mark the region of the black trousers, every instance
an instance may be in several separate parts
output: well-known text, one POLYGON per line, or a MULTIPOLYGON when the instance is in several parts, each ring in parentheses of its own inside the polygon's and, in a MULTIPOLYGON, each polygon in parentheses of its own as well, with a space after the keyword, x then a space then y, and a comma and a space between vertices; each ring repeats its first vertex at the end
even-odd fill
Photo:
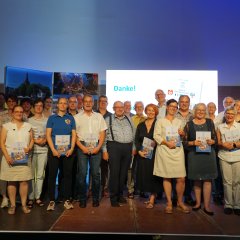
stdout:
POLYGON ((119 143, 114 141, 110 142, 110 140, 107 144, 107 148, 109 155, 109 159, 110 175, 109 182, 110 198, 111 202, 116 202, 120 199, 119 198, 123 193, 124 187, 126 182, 128 170, 129 169, 132 157, 132 143, 119 143))
POLYGON ((61 187, 63 187, 63 198, 68 201, 71 197, 72 189, 72 180, 73 162, 73 158, 71 155, 70 157, 62 156, 60 158, 56 157, 53 156, 51 151, 49 148, 48 161, 49 172, 48 179, 48 188, 49 200, 51 201, 55 201, 56 180, 57 174, 60 167, 63 168, 59 171, 62 172, 63 176, 62 175, 63 182, 61 187))

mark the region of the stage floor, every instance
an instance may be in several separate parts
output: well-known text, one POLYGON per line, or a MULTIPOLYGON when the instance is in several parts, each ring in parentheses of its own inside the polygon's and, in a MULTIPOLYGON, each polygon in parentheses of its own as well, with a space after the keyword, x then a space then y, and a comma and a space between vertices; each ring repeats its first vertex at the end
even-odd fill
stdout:
POLYGON ((99 208, 93 208, 91 199, 88 200, 87 207, 83 209, 78 207, 78 202, 74 202, 74 209, 70 210, 64 210, 63 203, 56 204, 56 210, 52 212, 46 212, 47 204, 43 207, 34 206, 30 214, 23 214, 19 205, 15 215, 8 215, 7 209, 0 209, 0 226, 1 234, 6 234, 17 233, 21 234, 26 233, 39 236, 46 233, 50 236, 56 236, 59 234, 65 234, 68 239, 74 239, 74 236, 84 235, 85 239, 93 235, 100 235, 108 236, 115 240, 121 236, 125 238, 129 236, 136 238, 145 237, 143 238, 168 239, 198 239, 202 238, 207 239, 211 238, 224 239, 240 237, 240 216, 232 215, 225 215, 223 212, 223 206, 211 205, 215 213, 214 216, 208 216, 201 210, 187 214, 182 213, 175 209, 173 214, 164 214, 165 199, 158 201, 155 205, 153 209, 146 209, 144 202, 146 199, 135 197, 133 200, 129 199, 127 204, 119 208, 115 208, 111 207, 109 198, 102 198, 99 208))

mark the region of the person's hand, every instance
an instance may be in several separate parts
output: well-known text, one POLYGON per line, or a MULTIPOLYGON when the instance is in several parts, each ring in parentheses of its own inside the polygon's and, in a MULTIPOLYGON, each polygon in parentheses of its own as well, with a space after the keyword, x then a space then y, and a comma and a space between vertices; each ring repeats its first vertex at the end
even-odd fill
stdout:
POLYGON ((110 160, 109 159, 109 155, 108 152, 103 152, 102 155, 102 159, 106 161, 110 160))
POLYGON ((145 151, 140 150, 139 152, 138 150, 138 153, 141 157, 146 158, 146 156, 147 152, 145 151))
POLYGON ((8 155, 6 156, 6 160, 9 166, 10 166, 14 163, 13 162, 12 158, 8 155))
POLYGON ((91 151, 90 149, 91 154, 97 154, 98 153, 100 149, 97 147, 93 148, 91 151))
POLYGON ((226 142, 222 143, 222 145, 225 149, 230 150, 234 148, 233 146, 233 142, 226 142))
POLYGON ((166 142, 168 148, 173 149, 177 148, 176 147, 176 142, 174 141, 170 141, 166 142))
POLYGON ((61 155, 60 154, 55 148, 52 152, 53 156, 56 157, 60 158, 61 155))
POLYGON ((185 135, 185 131, 184 133, 183 129, 179 128, 178 130, 178 134, 182 137, 185 135))
POLYGON ((31 149, 29 147, 25 147, 24 150, 25 154, 28 155, 31 149))
POLYGON ((82 146, 81 149, 84 154, 89 154, 89 148, 85 147, 86 146, 82 146))
POLYGON ((65 153, 66 157, 68 157, 72 155, 73 151, 73 149, 69 149, 66 153, 66 155, 65 153))
POLYGON ((207 144, 211 146, 211 145, 215 144, 215 141, 212 139, 208 139, 206 140, 207 144))
POLYGON ((138 153, 137 152, 134 148, 134 150, 132 150, 132 156, 134 156, 138 153))
POLYGON ((203 143, 199 140, 194 140, 193 143, 194 141, 194 146, 201 146, 202 144, 203 143))

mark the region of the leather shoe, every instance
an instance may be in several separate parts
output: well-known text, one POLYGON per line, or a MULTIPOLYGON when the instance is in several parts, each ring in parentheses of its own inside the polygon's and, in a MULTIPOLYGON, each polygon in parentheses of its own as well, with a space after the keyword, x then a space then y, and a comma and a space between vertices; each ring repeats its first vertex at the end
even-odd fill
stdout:
POLYGON ((118 202, 123 204, 128 202, 127 201, 123 196, 122 196, 120 196, 118 202))
POLYGON ((140 192, 140 197, 143 198, 148 198, 149 196, 144 192, 140 192))
POLYGON ((194 211, 197 211, 201 209, 201 205, 198 207, 192 207, 193 212, 194 211))
POLYGON ((227 207, 225 208, 224 209, 224 214, 229 215, 233 213, 233 209, 228 207, 227 207))
POLYGON ((120 207, 121 205, 117 202, 111 202, 111 206, 114 207, 120 207))
POLYGON ((86 208, 86 201, 80 201, 79 206, 81 208, 86 208))
POLYGON ((239 216, 240 214, 240 209, 234 209, 233 212, 234 210, 234 214, 239 216))
POLYGON ((99 207, 99 201, 94 201, 92 204, 93 207, 99 207))
POLYGON ((212 216, 214 215, 214 212, 213 211, 209 211, 204 208, 203 210, 207 215, 212 216))

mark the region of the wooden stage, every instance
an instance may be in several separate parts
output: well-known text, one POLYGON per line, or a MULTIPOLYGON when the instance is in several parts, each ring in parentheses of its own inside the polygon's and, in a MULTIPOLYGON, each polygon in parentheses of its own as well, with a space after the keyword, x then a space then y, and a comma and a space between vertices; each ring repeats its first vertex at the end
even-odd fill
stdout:
POLYGON ((234 215, 225 215, 223 212, 223 206, 212 205, 215 215, 211 216, 206 215, 202 210, 185 214, 175 209, 173 214, 164 214, 165 199, 158 201, 155 205, 153 209, 146 209, 144 202, 147 199, 136 197, 132 200, 128 198, 128 203, 121 207, 117 208, 111 207, 109 198, 102 198, 99 208, 93 208, 91 199, 89 199, 86 208, 79 208, 78 202, 74 202, 74 209, 64 211, 63 203, 56 204, 56 210, 52 212, 46 212, 47 204, 43 207, 34 206, 31 213, 27 215, 22 213, 20 205, 17 207, 16 215, 8 215, 7 209, 0 209, 0 221, 1 239, 7 239, 1 236, 10 237, 12 233, 20 237, 24 235, 24 239, 39 239, 43 239, 43 235, 48 235, 47 239, 79 239, 79 236, 85 236, 81 239, 91 239, 97 236, 104 236, 105 239, 125 239, 130 236, 133 239, 163 239, 167 240, 180 239, 221 239, 240 238, 240 216, 234 215))

